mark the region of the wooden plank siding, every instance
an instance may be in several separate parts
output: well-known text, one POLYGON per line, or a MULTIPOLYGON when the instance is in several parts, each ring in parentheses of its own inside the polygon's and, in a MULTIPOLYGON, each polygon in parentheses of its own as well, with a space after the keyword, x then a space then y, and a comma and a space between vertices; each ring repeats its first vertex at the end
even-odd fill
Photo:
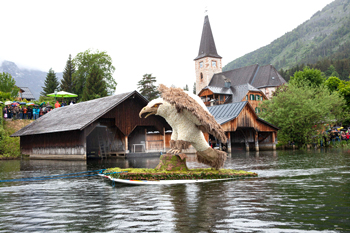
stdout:
POLYGON ((138 126, 153 126, 163 135, 163 126, 167 130, 171 128, 162 117, 157 116, 153 115, 146 118, 140 118, 139 113, 143 107, 146 107, 143 103, 139 101, 135 101, 134 99, 128 99, 126 100, 104 115, 103 114, 102 118, 111 118, 115 119, 115 124, 124 135, 127 136, 138 126))
POLYGON ((237 118, 233 119, 233 120, 223 124, 222 127, 226 133, 227 132, 236 131, 238 127, 239 128, 254 128, 256 131, 261 132, 274 132, 277 130, 272 127, 268 125, 261 122, 257 121, 257 115, 249 105, 246 105, 242 110, 238 116, 237 118))

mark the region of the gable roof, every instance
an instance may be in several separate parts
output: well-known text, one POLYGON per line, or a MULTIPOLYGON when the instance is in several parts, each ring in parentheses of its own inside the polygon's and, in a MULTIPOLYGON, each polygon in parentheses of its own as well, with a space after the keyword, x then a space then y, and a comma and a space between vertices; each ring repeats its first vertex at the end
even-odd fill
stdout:
POLYGON ((217 105, 209 107, 208 108, 209 111, 214 117, 217 122, 217 123, 221 125, 234 119, 237 117, 246 105, 249 102, 245 101, 241 101, 243 102, 238 102, 229 104, 217 105))
POLYGON ((54 109, 46 114, 20 130, 10 136, 20 136, 38 134, 50 133, 67 131, 78 130, 82 130, 90 124, 95 121, 99 118, 130 97, 138 96, 146 105, 149 101, 136 91, 105 97, 83 102, 54 109))
POLYGON ((208 86, 223 87, 225 86, 225 79, 231 80, 231 86, 236 86, 243 85, 247 83, 251 85, 256 88, 266 87, 271 86, 279 86, 287 82, 284 79, 272 65, 259 66, 258 64, 253 65, 239 68, 233 70, 227 71, 220 73, 214 74, 208 86))
POLYGON ((253 91, 261 93, 263 93, 262 91, 254 87, 248 83, 245 84, 231 87, 233 95, 232 96, 231 102, 237 102, 242 101, 242 99, 246 96, 249 91, 253 91))
POLYGON ((279 86, 287 82, 284 79, 272 65, 271 65, 260 66, 256 73, 256 77, 254 80, 253 79, 251 84, 256 87, 259 88, 264 87, 275 86, 279 86))
MULTIPOLYGON (((243 102, 238 102, 229 104, 217 105, 209 107, 208 106, 208 111, 213 115, 218 124, 222 125, 238 117, 241 112, 246 105, 247 105, 251 108, 252 108, 248 101, 241 101, 243 102)), ((260 118, 256 115, 254 111, 252 111, 255 115, 256 116, 256 120, 261 122, 264 124, 268 125, 273 128, 279 130, 279 128, 271 124, 260 118)))
POLYGON ((212 32, 210 25, 208 16, 206 14, 204 21, 204 22, 201 39, 200 46, 199 50, 198 55, 194 60, 196 60, 200 59, 204 57, 209 57, 222 58, 222 57, 218 55, 215 44, 212 32))
POLYGON ((23 92, 21 93, 22 99, 32 100, 35 99, 35 98, 32 93, 28 87, 19 87, 23 92))

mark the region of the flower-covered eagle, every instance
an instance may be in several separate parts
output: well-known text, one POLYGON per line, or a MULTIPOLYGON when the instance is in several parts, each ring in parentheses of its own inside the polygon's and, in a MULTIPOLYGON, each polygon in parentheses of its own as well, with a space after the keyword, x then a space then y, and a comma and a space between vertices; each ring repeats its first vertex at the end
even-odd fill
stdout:
POLYGON ((202 132, 206 132, 217 138, 221 141, 226 143, 227 139, 221 126, 217 123, 215 119, 209 112, 200 98, 195 95, 187 93, 180 88, 169 88, 161 84, 158 88, 161 94, 161 98, 150 101, 147 106, 142 109, 139 114, 141 118, 143 114, 147 114, 145 118, 153 114, 161 116, 167 121, 172 128, 171 143, 171 149, 167 152, 170 154, 177 154, 181 153, 182 149, 187 149, 191 144, 197 151, 197 157, 199 162, 209 165, 217 169, 223 166, 226 159, 226 153, 218 150, 212 149, 206 140, 202 132))

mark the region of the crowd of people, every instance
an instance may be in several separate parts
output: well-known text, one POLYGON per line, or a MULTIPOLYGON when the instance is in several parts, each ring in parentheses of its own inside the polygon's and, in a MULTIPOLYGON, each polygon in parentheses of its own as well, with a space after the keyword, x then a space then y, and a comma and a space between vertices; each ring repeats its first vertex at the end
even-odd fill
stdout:
MULTIPOLYGON (((22 105, 9 105, 4 107, 3 110, 3 117, 9 119, 33 119, 35 120, 41 117, 54 109, 53 108, 48 102, 47 104, 37 105, 30 106, 22 105)), ((64 100, 61 105, 58 101, 57 101, 54 106, 56 108, 67 106, 66 102, 64 100)), ((70 105, 74 104, 73 100, 72 102, 71 100, 70 105)))

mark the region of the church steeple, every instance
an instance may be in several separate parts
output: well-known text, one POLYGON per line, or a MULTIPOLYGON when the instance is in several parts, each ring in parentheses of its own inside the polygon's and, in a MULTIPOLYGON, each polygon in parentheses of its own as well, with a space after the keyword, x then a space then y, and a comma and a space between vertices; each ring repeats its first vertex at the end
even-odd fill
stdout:
POLYGON ((198 94, 202 89, 208 85, 212 78, 214 74, 222 72, 222 63, 221 59, 222 57, 218 55, 215 44, 211 28, 209 21, 208 15, 206 15, 204 21, 203 29, 198 56, 194 59, 195 63, 196 77, 196 94, 198 94))
POLYGON ((207 14, 205 17, 202 33, 202 34, 199 51, 198 56, 193 60, 197 60, 201 58, 206 57, 222 58, 222 57, 218 55, 215 44, 211 28, 208 16, 207 14))

